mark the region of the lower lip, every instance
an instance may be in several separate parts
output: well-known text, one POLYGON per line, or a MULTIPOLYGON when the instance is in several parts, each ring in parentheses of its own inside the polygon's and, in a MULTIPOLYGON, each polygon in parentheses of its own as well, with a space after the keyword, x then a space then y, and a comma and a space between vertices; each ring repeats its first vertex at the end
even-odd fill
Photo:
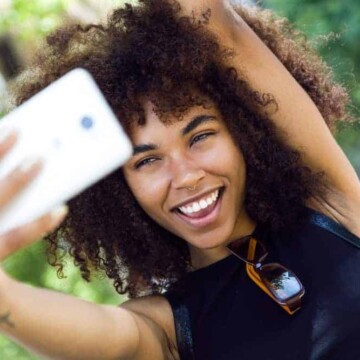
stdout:
POLYGON ((221 208, 221 203, 224 190, 221 190, 221 191, 217 200, 216 206, 214 208, 209 214, 203 217, 199 218, 191 218, 179 212, 176 212, 180 219, 190 225, 197 228, 201 228, 209 225, 215 221, 218 216, 219 213, 221 208))

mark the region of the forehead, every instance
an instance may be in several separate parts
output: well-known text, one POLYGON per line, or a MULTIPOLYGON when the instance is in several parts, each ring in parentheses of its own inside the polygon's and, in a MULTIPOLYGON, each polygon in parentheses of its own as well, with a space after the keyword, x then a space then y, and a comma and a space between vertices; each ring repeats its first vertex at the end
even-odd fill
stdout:
POLYGON ((180 117, 171 114, 159 115, 156 111, 155 105, 151 101, 147 100, 142 102, 145 119, 145 124, 141 125, 134 123, 129 127, 130 135, 133 139, 153 134, 169 131, 174 132, 184 128, 184 126, 196 117, 200 115, 209 115, 220 118, 219 112, 214 104, 212 103, 205 106, 194 106, 184 111, 180 117))

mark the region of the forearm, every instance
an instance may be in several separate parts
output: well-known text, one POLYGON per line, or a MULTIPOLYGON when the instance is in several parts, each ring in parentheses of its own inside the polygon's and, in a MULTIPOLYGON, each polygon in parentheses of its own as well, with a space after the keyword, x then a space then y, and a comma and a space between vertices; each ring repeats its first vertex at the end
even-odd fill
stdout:
POLYGON ((129 337, 125 338, 127 326, 133 321, 125 310, 118 308, 93 304, 67 295, 43 289, 33 288, 15 281, 10 280, 5 289, 1 291, 0 313, 1 317, 1 322, 0 326, 1 332, 10 337, 31 351, 50 359, 69 359, 73 360, 94 359, 98 360, 126 358, 125 348, 131 348, 129 337), (124 319, 124 326, 121 330, 117 320, 117 314, 124 319), (122 348, 122 341, 128 341, 124 348, 122 348))
MULTIPOLYGON (((198 18, 210 7, 211 15, 207 27, 217 38, 221 46, 234 50, 235 56, 227 59, 227 64, 235 68, 241 78, 245 78, 252 89, 261 93, 271 94, 275 99, 278 105, 277 111, 270 109, 268 115, 281 129, 293 131, 296 127, 306 130, 306 122, 313 124, 318 122, 324 125, 322 116, 314 103, 281 62, 254 32, 241 16, 237 13, 229 0, 201 0, 194 5, 185 0, 183 5, 184 11, 188 15, 193 12, 198 18)), ((300 133, 294 140, 293 145, 301 141, 302 137, 300 133)))
MULTIPOLYGON (((268 115, 282 130, 290 130, 295 133, 294 129, 298 127, 305 131, 307 127, 303 124, 307 122, 313 124, 319 122, 323 125, 323 118, 313 101, 280 61, 255 33, 240 15, 229 5, 229 1, 212 0, 213 4, 223 3, 223 15, 220 17, 215 11, 213 21, 209 23, 209 29, 217 35, 221 45, 234 50, 235 56, 228 59, 228 64, 236 69, 240 77, 245 78, 253 90, 263 93, 271 94, 275 99, 278 105, 278 110, 274 112, 274 108, 268 109, 268 115)), ((294 139, 295 145, 304 137, 300 134, 294 139)))
MULTIPOLYGON (((257 91, 261 93, 271 94, 277 102, 278 107, 276 111, 271 107, 265 110, 267 114, 282 130, 289 131, 293 134, 292 143, 295 146, 303 141, 303 133, 295 132, 296 128, 303 130, 309 129, 307 125, 316 126, 316 122, 321 125, 319 129, 324 130, 325 128, 324 119, 315 104, 305 91, 275 55, 254 32, 242 18, 233 11, 231 19, 233 29, 230 36, 225 36, 221 38, 222 45, 233 49, 235 53, 234 57, 228 60, 230 65, 234 67, 238 72, 240 77, 245 78, 253 90, 257 91)), ((225 28, 230 28, 228 23, 225 28)))

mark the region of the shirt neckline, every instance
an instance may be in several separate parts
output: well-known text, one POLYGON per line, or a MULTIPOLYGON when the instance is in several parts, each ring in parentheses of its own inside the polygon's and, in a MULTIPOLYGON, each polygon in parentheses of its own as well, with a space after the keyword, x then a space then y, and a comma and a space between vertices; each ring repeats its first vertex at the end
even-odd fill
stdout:
MULTIPOLYGON (((187 274, 193 276, 197 276, 200 274, 217 272, 222 266, 226 267, 226 264, 231 263, 242 263, 242 261, 232 254, 229 254, 229 255, 206 266, 192 271, 187 274)), ((251 234, 252 236, 256 237, 260 237, 261 229, 261 224, 257 223, 255 228, 251 234)))

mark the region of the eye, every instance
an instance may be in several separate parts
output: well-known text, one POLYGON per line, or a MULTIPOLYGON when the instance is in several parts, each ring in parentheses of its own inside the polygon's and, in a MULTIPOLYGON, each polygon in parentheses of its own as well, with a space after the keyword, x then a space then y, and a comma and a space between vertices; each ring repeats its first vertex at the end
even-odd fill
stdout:
POLYGON ((208 133, 204 133, 194 136, 191 141, 190 146, 192 146, 194 144, 199 143, 197 142, 202 141, 209 137, 210 136, 215 134, 212 132, 206 132, 208 133))
POLYGON ((144 166, 150 166, 153 162, 157 160, 157 158, 151 157, 147 158, 146 158, 140 161, 135 164, 135 169, 138 169, 144 166))

